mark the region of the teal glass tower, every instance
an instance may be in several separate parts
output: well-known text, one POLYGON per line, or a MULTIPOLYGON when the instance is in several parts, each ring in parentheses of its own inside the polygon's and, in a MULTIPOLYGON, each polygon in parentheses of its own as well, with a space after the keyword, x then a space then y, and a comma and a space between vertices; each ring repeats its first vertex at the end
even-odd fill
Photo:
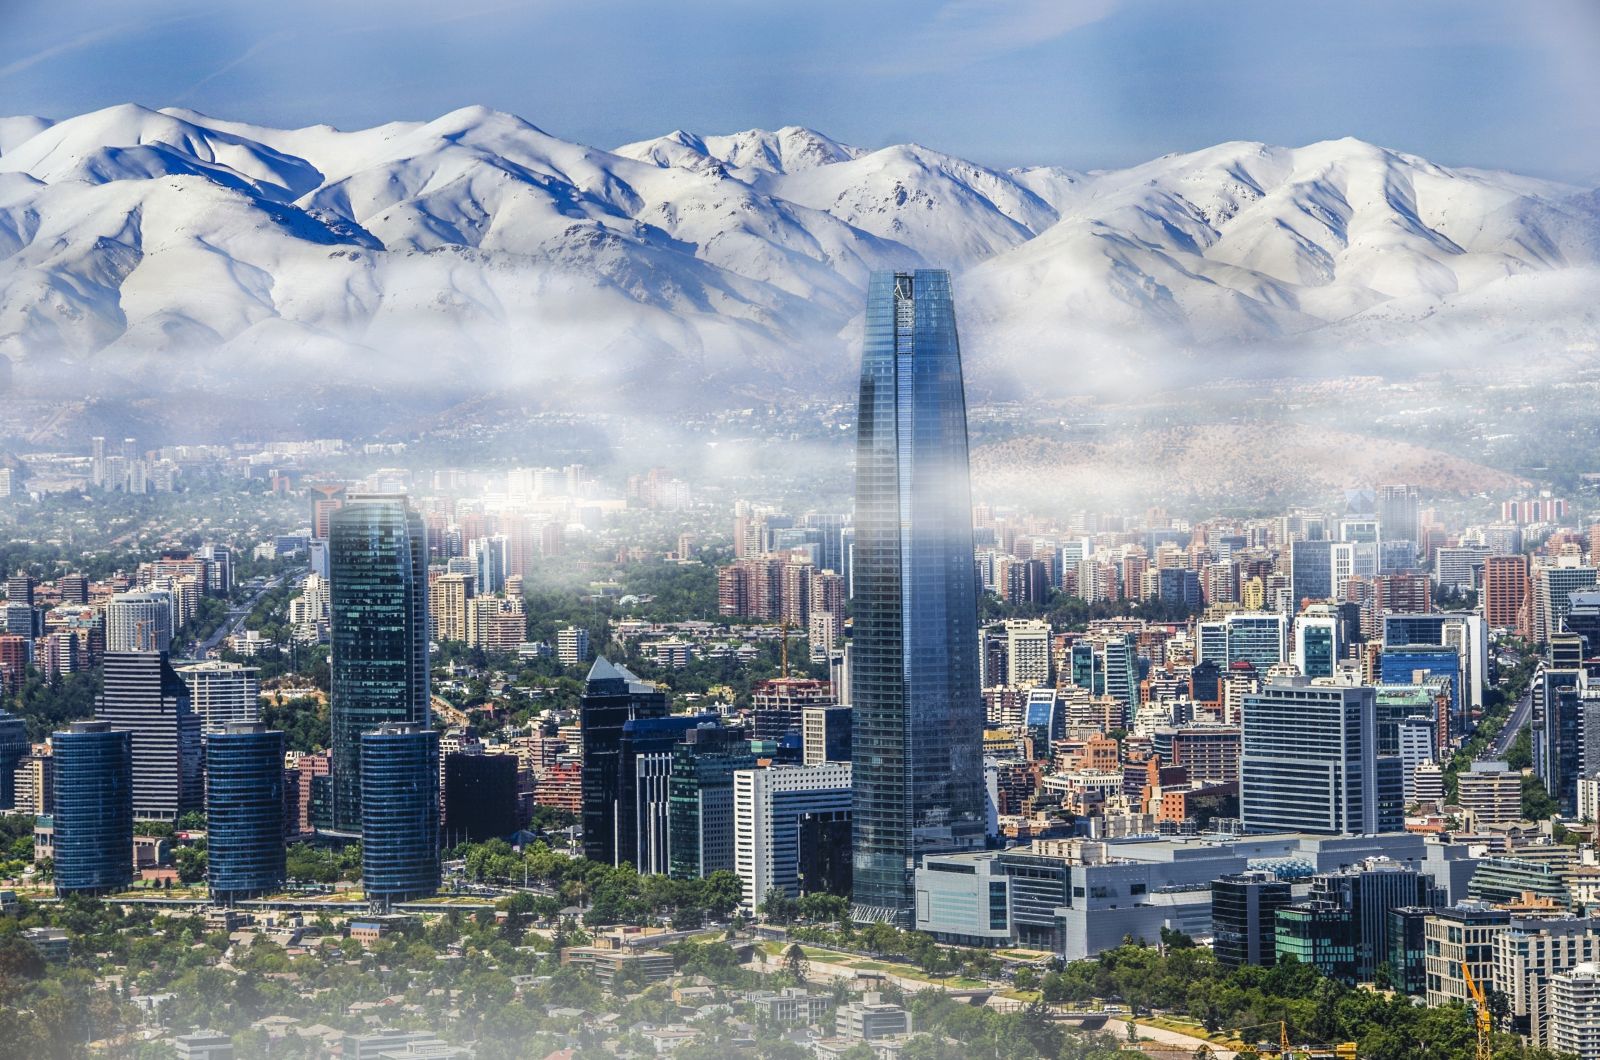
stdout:
POLYGON ((330 678, 333 797, 333 832, 359 835, 362 823, 362 736, 385 722, 427 728, 430 718, 426 591, 427 548, 421 518, 400 495, 355 495, 331 518, 329 557, 331 626, 330 678))
POLYGON ((131 734, 101 721, 76 722, 67 730, 54 733, 51 738, 54 767, 54 885, 57 893, 107 893, 129 888, 133 873, 133 755, 131 734))
POLYGON ((208 883, 213 901, 227 903, 280 889, 286 875, 284 760, 284 734, 259 723, 229 723, 222 732, 211 734, 206 740, 208 883))
POLYGON ((923 855, 981 847, 985 841, 979 643, 964 387, 950 279, 943 270, 874 274, 869 287, 858 414, 852 657, 853 825, 853 916, 911 927, 914 904, 914 870, 923 855))

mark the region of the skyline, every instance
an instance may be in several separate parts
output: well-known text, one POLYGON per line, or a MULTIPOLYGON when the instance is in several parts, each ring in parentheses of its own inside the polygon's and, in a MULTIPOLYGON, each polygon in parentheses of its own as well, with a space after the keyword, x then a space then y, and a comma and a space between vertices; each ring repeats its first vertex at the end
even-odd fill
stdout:
POLYGON ((1249 2, 1227 20, 1177 2, 1052 4, 949 0, 925 18, 906 2, 853 11, 832 0, 803 8, 704 2, 660 13, 624 1, 569 8, 544 3, 485 3, 443 14, 417 2, 392 5, 381 22, 356 5, 313 6, 296 0, 267 11, 209 8, 189 0, 161 0, 136 22, 101 0, 90 0, 68 12, 28 2, 15 12, 0 51, 0 84, 7 114, 36 114, 55 119, 124 102, 183 107, 262 124, 364 127, 399 118, 423 121, 474 103, 516 113, 553 133, 606 149, 684 128, 704 135, 800 124, 865 148, 916 141, 997 167, 1030 163, 1107 169, 1234 139, 1296 145, 1349 135, 1451 164, 1507 169, 1593 184, 1600 170, 1600 14, 1576 1, 1543 6, 1535 19, 1494 3, 1354 3, 1302 11, 1249 2))

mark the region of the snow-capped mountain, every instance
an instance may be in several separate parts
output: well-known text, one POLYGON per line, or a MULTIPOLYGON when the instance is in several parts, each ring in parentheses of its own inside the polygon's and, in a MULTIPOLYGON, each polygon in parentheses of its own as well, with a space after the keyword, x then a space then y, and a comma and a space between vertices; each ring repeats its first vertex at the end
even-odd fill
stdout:
POLYGON ((941 265, 958 271, 958 302, 969 360, 981 386, 1080 389, 1206 371, 1281 373, 1303 367, 1306 351, 1347 351, 1416 363, 1470 357, 1478 348, 1528 354, 1593 352, 1600 329, 1600 198, 1583 189, 1502 173, 1453 168, 1350 139, 1288 148, 1234 142, 1117 171, 1078 172, 1046 166, 999 171, 912 144, 867 151, 801 127, 714 136, 680 132, 607 151, 562 140, 517 117, 480 108, 345 133, 327 126, 280 130, 128 104, 56 122, 31 117, 0 118, 0 346, 21 381, 46 372, 156 386, 163 379, 251 381, 288 372, 319 383, 457 389, 524 387, 553 397, 583 390, 708 399, 849 378, 860 297, 871 269, 941 265))

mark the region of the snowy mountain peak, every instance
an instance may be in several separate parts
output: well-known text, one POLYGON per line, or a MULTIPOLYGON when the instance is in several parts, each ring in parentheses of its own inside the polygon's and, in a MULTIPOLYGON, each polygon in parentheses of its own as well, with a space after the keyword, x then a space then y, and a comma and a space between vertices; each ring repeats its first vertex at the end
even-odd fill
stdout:
POLYGON ((1222 352, 1255 351, 1251 371, 1299 365, 1282 350, 1403 348, 1407 367, 1481 344, 1499 356, 1595 347, 1600 269, 1600 194, 1512 174, 1451 167, 1349 138, 1293 148, 1234 141, 1117 170, 1082 171, 1046 166, 998 170, 913 143, 866 151, 800 126, 708 136, 682 130, 608 151, 563 140, 516 116, 480 107, 362 130, 265 128, 188 111, 123 105, 55 122, 25 117, 0 119, 0 350, 19 368, 61 360, 129 380, 180 374, 214 364, 235 382, 288 369, 367 385, 376 366, 401 381, 436 388, 442 375, 536 387, 542 393, 648 384, 652 401, 674 388, 698 401, 717 388, 808 386, 849 375, 862 291, 871 270, 928 264, 958 270, 963 333, 976 379, 1072 392, 1119 372, 1200 373, 1222 352))

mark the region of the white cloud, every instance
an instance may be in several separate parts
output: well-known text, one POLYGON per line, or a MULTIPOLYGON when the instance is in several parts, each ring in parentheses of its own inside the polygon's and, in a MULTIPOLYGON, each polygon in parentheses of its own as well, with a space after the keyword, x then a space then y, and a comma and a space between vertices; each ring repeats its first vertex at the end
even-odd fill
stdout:
POLYGON ((927 22, 904 38, 902 50, 880 70, 887 74, 926 73, 953 70, 1050 41, 1107 17, 1118 5, 1120 0, 947 0, 927 22))

